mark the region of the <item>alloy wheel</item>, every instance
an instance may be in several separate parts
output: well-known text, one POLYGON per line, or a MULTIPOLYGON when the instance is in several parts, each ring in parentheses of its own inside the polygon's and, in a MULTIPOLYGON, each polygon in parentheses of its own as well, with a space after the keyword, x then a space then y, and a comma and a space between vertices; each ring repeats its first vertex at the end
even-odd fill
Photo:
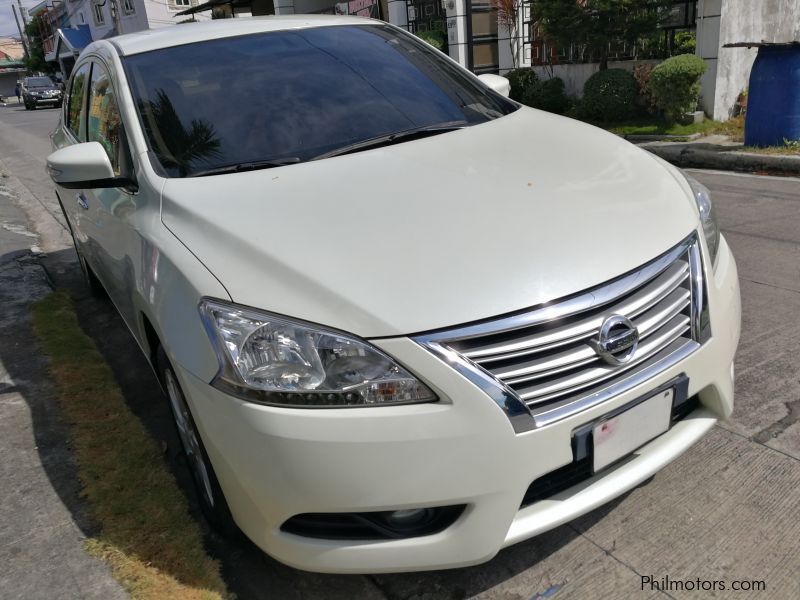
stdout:
POLYGON ((199 439, 199 435, 189 412, 188 406, 178 385, 174 374, 170 368, 165 370, 165 386, 179 434, 190 467, 203 492, 204 499, 210 507, 214 507, 214 496, 209 475, 203 456, 199 439))

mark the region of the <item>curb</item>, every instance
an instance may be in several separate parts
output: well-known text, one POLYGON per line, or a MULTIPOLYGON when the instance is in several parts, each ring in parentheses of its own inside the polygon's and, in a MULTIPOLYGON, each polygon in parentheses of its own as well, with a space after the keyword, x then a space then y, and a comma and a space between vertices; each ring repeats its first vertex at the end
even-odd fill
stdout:
POLYGON ((664 134, 623 134, 619 136, 624 138, 624 139, 633 143, 668 141, 693 141, 701 138, 703 134, 697 133, 684 135, 664 134))
POLYGON ((735 151, 736 146, 731 147, 706 144, 674 144, 644 143, 641 147, 677 166, 721 170, 778 174, 792 176, 800 176, 800 156, 766 155, 735 151))

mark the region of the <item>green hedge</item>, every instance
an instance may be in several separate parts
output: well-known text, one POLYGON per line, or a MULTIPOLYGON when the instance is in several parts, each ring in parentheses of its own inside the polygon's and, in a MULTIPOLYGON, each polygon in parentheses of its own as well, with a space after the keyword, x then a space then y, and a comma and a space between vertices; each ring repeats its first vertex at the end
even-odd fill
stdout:
POLYGON ((510 98, 519 102, 524 102, 524 96, 527 90, 538 83, 539 79, 535 72, 529 68, 518 68, 508 72, 505 76, 510 81, 510 98))
POLYGON ((638 94, 636 81, 630 72, 620 69, 608 69, 596 73, 589 78, 584 86, 583 96, 579 108, 579 115, 582 119, 594 121, 615 121, 627 119, 635 113, 638 94))
POLYGON ((657 104, 664 112, 667 118, 672 121, 679 121, 684 114, 695 110, 697 105, 700 92, 700 78, 708 68, 702 58, 691 54, 684 54, 667 59, 656 67, 652 72, 649 83, 650 91, 655 98, 657 104))
POLYGON ((529 106, 557 114, 564 114, 570 109, 571 103, 565 92, 565 85, 562 78, 554 77, 546 80, 541 80, 534 85, 528 87, 523 96, 523 103, 529 106))
POLYGON ((564 81, 557 77, 541 80, 531 68, 519 68, 509 72, 504 76, 510 80, 510 98, 531 107, 559 114, 564 114, 569 110, 571 103, 565 92, 564 81))

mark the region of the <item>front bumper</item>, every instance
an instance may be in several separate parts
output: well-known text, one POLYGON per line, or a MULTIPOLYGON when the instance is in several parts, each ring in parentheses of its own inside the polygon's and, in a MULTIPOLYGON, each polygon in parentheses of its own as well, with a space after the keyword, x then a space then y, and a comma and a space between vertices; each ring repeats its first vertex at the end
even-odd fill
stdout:
POLYGON ((37 97, 39 98, 29 97, 28 103, 38 106, 56 106, 61 105, 62 101, 62 96, 56 97, 37 97))
POLYGON ((473 384, 406 337, 375 342, 430 385, 442 400, 436 404, 350 409, 300 410, 256 405, 227 396, 179 367, 178 374, 235 520, 242 530, 268 554, 290 565, 310 571, 352 573, 426 570, 465 566, 489 560, 502 548, 557 526, 591 510, 641 483, 692 445, 733 408, 733 359, 739 336, 740 308, 736 266, 727 244, 723 240, 715 271, 707 279, 713 337, 686 359, 643 384, 591 409, 533 431, 516 435, 504 413, 473 384), (702 406, 662 435, 635 452, 634 457, 548 499, 520 509, 522 498, 533 479, 572 462, 571 431, 649 392, 682 373, 689 377, 689 396, 698 395, 702 406), (453 525, 434 535, 390 541, 343 541, 306 538, 280 531, 281 523, 300 513, 363 512, 467 504, 466 510, 453 525))

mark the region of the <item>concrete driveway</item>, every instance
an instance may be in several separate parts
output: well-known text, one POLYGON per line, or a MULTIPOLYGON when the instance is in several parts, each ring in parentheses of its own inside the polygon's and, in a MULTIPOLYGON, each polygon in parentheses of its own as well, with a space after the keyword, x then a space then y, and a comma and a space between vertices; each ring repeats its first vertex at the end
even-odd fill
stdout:
MULTIPOLYGON (((500 599, 567 598, 800 598, 800 317, 800 180, 698 172, 694 175, 713 190, 724 232, 738 259, 744 312, 742 338, 737 361, 737 407, 731 421, 717 425, 707 437, 660 473, 650 483, 576 521, 504 551, 484 566, 442 572, 373 576, 327 576, 298 572, 265 557, 249 543, 231 544, 208 534, 209 546, 223 564, 225 579, 239 598, 368 598, 415 599, 484 598, 500 599), (716 582, 714 591, 662 590, 642 583, 644 576, 664 587, 665 579, 695 583, 682 587, 703 588, 716 582), (752 591, 731 591, 738 581, 751 582, 752 591)), ((0 107, 0 159, 13 177, 22 204, 34 221, 49 256, 43 262, 57 284, 81 289, 73 253, 66 245, 57 208, 41 164, 50 146, 46 134, 55 122, 55 111, 27 112, 0 107)), ((178 454, 167 410, 149 370, 112 307, 82 295, 77 305, 84 328, 95 340, 119 378, 131 408, 168 448, 167 459, 192 502, 195 496, 178 454)), ((0 538, 0 547, 11 542, 0 538)))

